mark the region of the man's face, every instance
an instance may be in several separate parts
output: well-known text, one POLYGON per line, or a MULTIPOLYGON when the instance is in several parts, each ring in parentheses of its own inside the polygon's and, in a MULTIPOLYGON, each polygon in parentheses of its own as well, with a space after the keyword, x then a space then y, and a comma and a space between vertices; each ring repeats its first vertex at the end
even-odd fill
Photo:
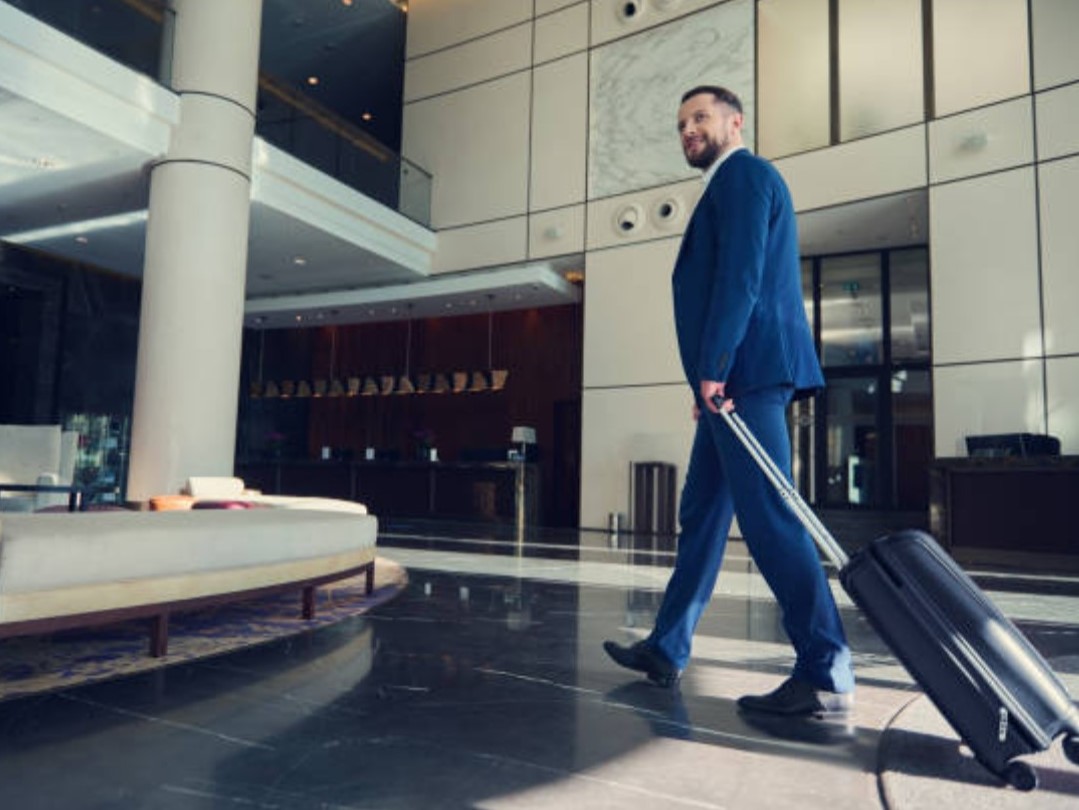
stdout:
POLYGON ((711 93, 699 93, 686 100, 679 108, 678 125, 683 151, 689 165, 702 170, 707 169, 725 151, 741 144, 741 131, 743 116, 731 107, 718 101, 711 93))

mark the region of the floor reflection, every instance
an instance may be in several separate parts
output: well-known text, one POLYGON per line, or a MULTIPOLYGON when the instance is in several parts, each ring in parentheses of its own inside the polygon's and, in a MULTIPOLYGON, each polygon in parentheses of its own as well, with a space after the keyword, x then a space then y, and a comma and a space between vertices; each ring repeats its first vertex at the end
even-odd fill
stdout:
MULTIPOLYGON (((409 568, 409 585, 401 596, 366 615, 314 633, 145 676, 0 703, 0 800, 6 808, 208 808, 245 806, 297 808, 829 808, 882 807, 878 762, 890 723, 921 698, 908 677, 847 600, 841 608, 854 651, 859 684, 855 714, 846 723, 758 718, 739 714, 735 702, 740 694, 769 690, 793 664, 774 603, 740 544, 732 542, 716 595, 700 626, 692 662, 677 690, 662 690, 611 665, 599 648, 603 638, 638 638, 650 629, 673 554, 627 535, 612 545, 605 533, 550 533, 526 547, 458 525, 435 527, 401 523, 386 525, 380 552, 409 568)), ((1079 674, 1079 587, 1057 578, 1048 594, 1005 579, 1013 586, 999 591, 1022 620, 1033 642, 1065 672, 1079 674)), ((991 783, 921 771, 898 764, 892 772, 918 779, 923 802, 983 806, 1010 795, 991 783)), ((956 745, 938 731, 902 729, 922 754, 956 745)), ((1058 780, 1053 792, 1023 795, 1025 809, 1079 798, 1058 780)))

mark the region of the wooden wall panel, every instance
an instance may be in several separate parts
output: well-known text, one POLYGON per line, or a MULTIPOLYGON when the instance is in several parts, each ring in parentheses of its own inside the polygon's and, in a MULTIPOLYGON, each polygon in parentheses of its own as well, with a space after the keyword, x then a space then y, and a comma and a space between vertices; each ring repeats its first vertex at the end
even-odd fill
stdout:
MULTIPOLYGON (((566 430, 567 414, 579 413, 581 389, 581 307, 576 305, 495 313, 492 320, 491 367, 510 371, 504 390, 496 392, 270 400, 246 398, 249 382, 257 380, 259 351, 262 357, 262 381, 330 377, 332 355, 333 375, 339 377, 404 373, 407 321, 245 333, 245 403, 241 408, 241 459, 265 458, 271 449, 264 437, 284 433, 285 456, 316 459, 325 445, 339 456, 361 459, 367 446, 376 448, 380 455, 413 460, 418 448, 417 432, 430 432, 442 461, 506 459, 513 425, 535 426, 537 434, 537 458, 541 467, 542 520, 549 525, 576 525, 576 494, 579 488, 579 430, 566 430)), ((486 370, 488 366, 488 314, 413 321, 409 367, 414 379, 419 372, 486 370)))

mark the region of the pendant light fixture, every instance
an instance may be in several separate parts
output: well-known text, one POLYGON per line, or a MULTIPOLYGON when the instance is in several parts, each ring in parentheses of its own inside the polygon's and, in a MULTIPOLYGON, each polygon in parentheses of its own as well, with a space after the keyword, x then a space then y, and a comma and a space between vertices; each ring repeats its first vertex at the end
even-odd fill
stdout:
POLYGON ((252 398, 259 398, 265 395, 263 380, 264 340, 265 334, 265 330, 259 330, 259 350, 257 368, 257 380, 250 382, 249 395, 252 398))
POLYGON ((413 305, 410 302, 407 306, 407 322, 405 352, 405 369, 404 374, 400 376, 397 382, 395 393, 401 395, 405 395, 415 393, 416 389, 410 375, 410 358, 412 326, 412 309, 413 305))
POLYGON ((492 292, 487 295, 488 301, 488 352, 487 375, 489 383, 489 390, 494 391, 499 391, 503 389, 507 381, 509 372, 508 369, 494 369, 493 364, 493 304, 495 296, 492 292))

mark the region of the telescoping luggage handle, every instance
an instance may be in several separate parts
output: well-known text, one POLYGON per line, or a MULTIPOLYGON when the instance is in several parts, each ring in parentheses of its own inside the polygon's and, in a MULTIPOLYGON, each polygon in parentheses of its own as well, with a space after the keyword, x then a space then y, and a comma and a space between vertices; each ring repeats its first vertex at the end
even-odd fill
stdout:
POLYGON ((844 567, 849 560, 848 556, 779 467, 775 463, 736 411, 728 411, 723 408, 724 399, 717 397, 713 401, 720 409, 720 415, 742 443, 769 480, 776 488, 786 504, 795 514, 809 532, 820 549, 831 562, 839 568, 844 567))

